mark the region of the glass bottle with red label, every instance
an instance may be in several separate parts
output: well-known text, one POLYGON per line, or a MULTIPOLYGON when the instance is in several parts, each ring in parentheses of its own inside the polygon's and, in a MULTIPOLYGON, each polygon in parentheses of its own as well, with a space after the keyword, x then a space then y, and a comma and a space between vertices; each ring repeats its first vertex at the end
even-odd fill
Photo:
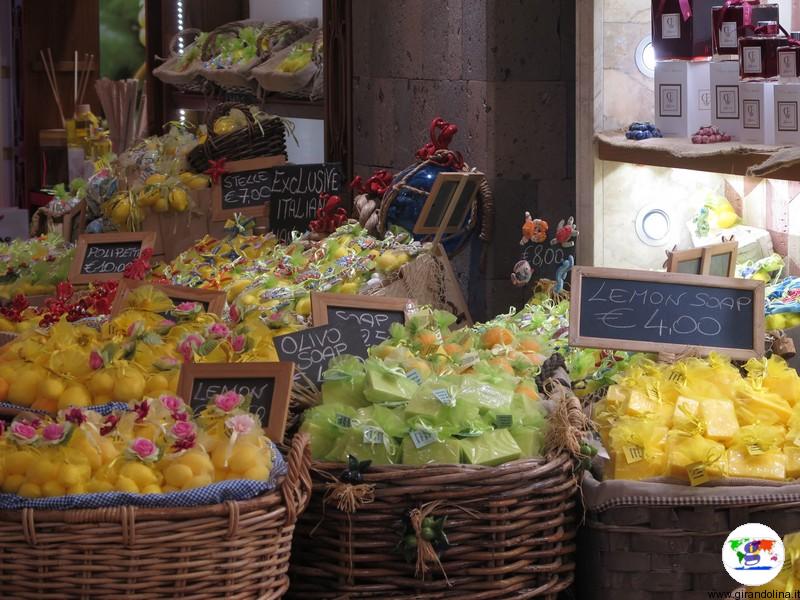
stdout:
POLYGON ((762 4, 757 0, 742 0, 737 4, 727 4, 723 6, 715 6, 712 10, 712 41, 713 53, 715 57, 735 59, 738 54, 738 39, 753 34, 758 21, 774 21, 779 22, 779 5, 774 3, 762 4))
POLYGON ((763 21, 758 23, 755 35, 747 36, 739 39, 739 61, 740 79, 744 81, 760 81, 777 79, 779 74, 778 61, 778 49, 791 44, 788 38, 782 34, 776 21, 763 21))

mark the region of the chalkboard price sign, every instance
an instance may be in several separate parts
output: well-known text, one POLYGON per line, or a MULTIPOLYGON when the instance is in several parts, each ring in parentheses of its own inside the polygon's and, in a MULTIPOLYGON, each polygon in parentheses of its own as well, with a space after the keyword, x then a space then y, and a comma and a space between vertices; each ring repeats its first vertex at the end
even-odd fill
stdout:
POLYGON ((758 281, 683 274, 582 267, 573 270, 569 341, 571 345, 648 352, 681 352, 689 348, 705 353, 716 351, 735 359, 745 359, 762 354, 764 346, 764 285, 758 281))
POLYGON ((523 248, 521 259, 529 262, 533 270, 533 280, 548 279, 552 281, 556 281, 556 273, 559 268, 569 256, 575 256, 575 246, 564 248, 560 245, 552 245, 548 242, 537 243, 529 242, 523 248))
POLYGON ((328 163, 284 166, 272 169, 272 182, 269 213, 269 223, 271 231, 283 242, 289 241, 292 230, 307 232, 310 221, 316 218, 318 208, 325 203, 320 198, 321 193, 340 194, 342 190, 341 163, 328 163))
POLYGON ((178 387, 179 395, 189 402, 195 412, 200 411, 219 394, 232 391, 251 398, 250 411, 259 414, 264 422, 264 431, 272 441, 280 442, 283 438, 288 411, 290 390, 294 373, 294 365, 288 361, 267 363, 208 364, 186 363, 182 368, 178 387))
POLYGON ((271 168, 285 163, 284 156, 271 156, 225 163, 225 171, 219 178, 212 188, 212 221, 225 221, 237 213, 254 217, 266 217, 266 206, 270 201, 273 176, 271 168))
POLYGON ((69 278, 72 283, 83 284, 96 280, 111 279, 122 279, 124 270, 127 266, 138 258, 143 249, 154 247, 156 237, 154 232, 137 232, 135 233, 113 233, 81 235, 76 246, 75 256, 71 265, 69 278))
POLYGON ((342 294, 311 293, 312 306, 312 316, 314 325, 337 324, 353 323, 359 327, 363 342, 367 347, 379 344, 390 337, 390 328, 393 323, 405 324, 406 318, 406 311, 414 307, 414 302, 408 299, 389 297, 361 296, 342 294))
POLYGON ((299 370, 317 386, 321 386, 323 373, 327 370, 329 360, 344 353, 367 358, 367 348, 362 340, 360 327, 352 322, 344 322, 340 324, 334 324, 311 328, 273 338, 274 344, 281 360, 294 362, 299 370))

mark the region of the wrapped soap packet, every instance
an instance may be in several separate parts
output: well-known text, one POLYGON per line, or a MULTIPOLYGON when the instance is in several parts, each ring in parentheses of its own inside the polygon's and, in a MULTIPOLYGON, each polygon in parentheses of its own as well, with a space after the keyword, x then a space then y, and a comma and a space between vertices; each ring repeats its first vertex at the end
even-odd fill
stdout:
POLYGON ((352 426, 352 422, 356 419, 356 410, 351 406, 340 404, 327 403, 311 408, 304 413, 300 431, 309 434, 311 442, 312 457, 317 460, 325 458, 331 451, 343 433, 347 432, 352 426))
POLYGON ((488 431, 479 436, 467 438, 460 440, 461 449, 466 463, 490 466, 495 466, 519 459, 522 455, 522 451, 512 435, 507 429, 499 429, 488 431))
POLYGON ((785 430, 782 426, 755 424, 741 428, 734 437, 727 454, 728 462, 728 474, 732 477, 767 479, 781 481, 786 478, 787 456, 781 450, 781 445, 785 438, 785 430))
POLYGON ((491 424, 481 416, 480 406, 471 398, 459 395, 460 378, 456 376, 446 376, 430 379, 420 386, 412 399, 405 408, 405 415, 410 427, 414 428, 415 422, 419 421, 442 432, 445 436, 471 434, 477 435, 488 429, 492 428, 491 424))
POLYGON ((611 457, 613 477, 617 479, 639 480, 663 475, 666 467, 666 455, 665 451, 668 429, 655 418, 638 418, 629 416, 620 418, 610 433, 609 453, 611 457))
POLYGON ((434 430, 420 425, 416 428, 411 430, 402 438, 402 463, 408 465, 441 464, 459 464, 461 460, 461 447, 457 439, 448 437, 443 438, 434 430))
POLYGON ((767 375, 764 381, 764 385, 770 391, 791 402, 797 402, 800 398, 800 376, 797 371, 789 366, 784 359, 776 355, 772 355, 767 362, 767 375))
POLYGON ((360 425, 356 420, 352 427, 343 431, 337 439, 333 447, 325 458, 330 461, 346 463, 349 456, 357 457, 361 461, 369 460, 376 465, 400 464, 401 458, 400 446, 392 437, 378 427, 370 425, 360 425))
POLYGON ((366 378, 364 393, 366 400, 375 404, 396 405, 401 405, 411 400, 419 386, 414 380, 408 377, 402 368, 388 366, 379 360, 369 359, 365 362, 366 378))
POLYGON ((364 390, 366 379, 366 373, 363 361, 357 357, 349 355, 341 355, 331 360, 328 369, 323 373, 322 394, 322 402, 328 404, 332 403, 352 406, 356 408, 366 407, 368 403, 364 395, 364 390))
POLYGON ((666 467, 666 474, 690 482, 724 477, 727 469, 727 460, 725 448, 723 444, 703 437, 699 435, 691 435, 680 432, 674 431, 669 434, 667 446, 666 467))
POLYGON ((521 426, 514 426, 509 429, 512 436, 520 448, 522 458, 532 458, 542 456, 545 440, 545 433, 543 429, 535 427, 521 426))
POLYGON ((402 438, 408 431, 408 427, 404 419, 402 408, 391 409, 381 405, 372 405, 358 410, 356 414, 357 425, 362 426, 373 426, 380 429, 393 438, 402 438))

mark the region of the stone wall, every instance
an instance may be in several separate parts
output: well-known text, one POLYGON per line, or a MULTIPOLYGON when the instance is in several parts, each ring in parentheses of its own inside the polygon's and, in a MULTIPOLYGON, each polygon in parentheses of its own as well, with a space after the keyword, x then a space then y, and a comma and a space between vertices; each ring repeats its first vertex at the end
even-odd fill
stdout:
POLYGON ((520 227, 525 209, 555 225, 559 219, 575 213, 574 89, 575 75, 575 0, 353 0, 354 26, 354 156, 357 174, 369 174, 373 168, 401 169, 412 162, 415 150, 427 141, 429 122, 438 115, 461 127, 452 147, 462 151, 467 162, 487 174, 495 194, 496 220, 493 242, 482 274, 478 267, 479 248, 474 246, 470 256, 456 260, 456 268, 467 289, 474 316, 482 318, 506 311, 510 304, 521 304, 531 291, 512 288, 508 275, 519 256, 520 227))

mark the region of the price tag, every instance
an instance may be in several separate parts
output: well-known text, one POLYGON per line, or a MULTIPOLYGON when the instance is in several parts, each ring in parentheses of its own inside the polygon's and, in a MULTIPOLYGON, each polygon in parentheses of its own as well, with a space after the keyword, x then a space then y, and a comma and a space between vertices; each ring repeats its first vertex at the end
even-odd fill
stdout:
POLYGON ((504 414, 500 415, 497 415, 495 419, 495 428, 501 429, 510 428, 513 424, 513 419, 512 415, 508 414, 504 414))
POLYGON ((532 315, 527 313, 520 317, 520 322, 519 327, 524 328, 528 326, 532 323, 532 315))
POLYGON ((422 379, 419 373, 416 369, 412 369, 412 370, 406 373, 406 377, 419 385, 422 383, 422 379))
POLYGON ((344 428, 350 428, 352 425, 351 419, 349 416, 337 413, 335 418, 335 422, 337 426, 344 428))
POLYGON ((756 456, 763 455, 764 451, 762 447, 758 444, 751 444, 747 446, 747 451, 750 456, 756 456))
POLYGON ((691 486, 699 486, 711 480, 706 473, 706 468, 704 463, 698 462, 686 466, 687 472, 691 486))
POLYGON ((461 365, 462 369, 468 368, 476 364, 480 361, 480 355, 476 352, 469 352, 464 354, 461 361, 461 365))
POLYGON ((444 341, 440 330, 435 328, 433 332, 435 337, 436 343, 440 345, 444 343, 444 341))
POLYGON ((431 391, 438 401, 445 406, 451 407, 455 406, 456 402, 452 396, 447 389, 436 389, 431 391))
POLYGON ((381 429, 372 427, 365 427, 363 434, 363 443, 373 445, 384 445, 385 435, 381 429))
POLYGON ((626 460, 628 464, 633 464, 642 461, 644 458, 644 449, 639 446, 625 446, 623 450, 626 460))
POLYGON ((437 441, 437 436, 432 432, 424 430, 414 430, 409 434, 412 441, 416 448, 419 449, 429 445, 437 441))

